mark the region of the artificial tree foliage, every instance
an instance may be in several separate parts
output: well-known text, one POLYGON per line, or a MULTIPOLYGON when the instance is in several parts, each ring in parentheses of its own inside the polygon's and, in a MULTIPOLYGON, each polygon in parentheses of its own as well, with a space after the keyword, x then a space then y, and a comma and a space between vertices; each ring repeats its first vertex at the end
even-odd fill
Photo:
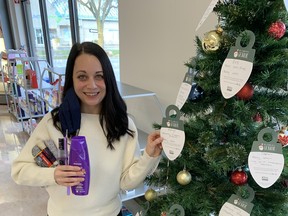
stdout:
MULTIPOLYGON (((196 36, 195 43, 197 54, 187 61, 186 66, 196 72, 194 81, 203 91, 196 100, 188 98, 181 110, 182 118, 185 122, 185 144, 180 156, 176 160, 170 161, 164 157, 155 173, 147 178, 146 183, 166 188, 166 193, 158 197, 149 203, 148 216, 159 216, 175 203, 180 204, 185 210, 185 215, 192 216, 199 216, 218 215, 221 208, 231 195, 240 192, 243 186, 235 185, 230 179, 231 173, 240 166, 248 175, 247 183, 255 192, 255 197, 252 202, 254 206, 251 215, 256 216, 267 215, 271 216, 288 215, 287 182, 288 178, 287 159, 287 148, 283 146, 283 153, 285 160, 283 172, 275 184, 268 188, 262 188, 254 181, 249 170, 248 157, 253 143, 257 138, 258 132, 264 128, 269 127, 277 131, 283 126, 287 126, 288 114, 288 94, 287 90, 288 62, 288 39, 286 33, 280 38, 276 39, 268 30, 277 20, 287 24, 287 12, 283 0, 225 0, 218 2, 213 11, 218 17, 219 24, 212 31, 220 27, 223 31, 220 36, 221 44, 217 50, 209 51, 202 49, 203 35, 196 36), (220 85, 220 76, 221 68, 230 48, 235 45, 236 38, 246 30, 251 30, 255 35, 255 42, 253 46, 255 53, 252 72, 247 82, 253 86, 254 90, 252 98, 246 100, 242 100, 235 96, 225 100, 221 92, 220 85), (176 179, 177 174, 185 167, 192 177, 192 181, 186 185, 179 184, 176 179)), ((241 42, 244 48, 249 43, 249 38, 244 35, 241 42)), ((153 125, 156 129, 161 127, 161 123, 153 125)))

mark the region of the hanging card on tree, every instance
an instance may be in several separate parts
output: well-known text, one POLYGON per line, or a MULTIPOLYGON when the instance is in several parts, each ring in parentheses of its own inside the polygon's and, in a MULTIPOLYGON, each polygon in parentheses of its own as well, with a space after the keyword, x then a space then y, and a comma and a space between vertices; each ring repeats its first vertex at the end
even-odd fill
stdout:
POLYGON ((249 195, 249 197, 245 199, 240 195, 238 195, 232 194, 230 198, 228 200, 222 207, 220 210, 219 215, 220 216, 232 216, 230 215, 237 216, 249 216, 251 213, 254 206, 254 204, 250 202, 254 199, 255 193, 252 188, 248 186, 241 186, 244 187, 246 189, 249 195))
POLYGON ((180 87, 176 100, 176 106, 177 106, 180 111, 181 109, 185 103, 188 97, 192 87, 192 84, 194 77, 195 74, 192 68, 189 68, 188 72, 186 73, 183 81, 180 87))
POLYGON ((169 105, 166 109, 166 117, 163 118, 162 122, 162 126, 160 130, 160 134, 164 139, 162 143, 163 148, 164 152, 169 160, 175 160, 180 154, 181 153, 184 146, 185 138, 184 128, 184 124, 182 120, 180 120, 180 111, 177 106, 173 105, 169 105), (174 111, 174 112, 170 117, 170 112, 174 111))
POLYGON ((238 38, 237 38, 235 46, 231 47, 227 56, 222 66, 220 74, 220 86, 222 94, 225 99, 229 99, 239 92, 246 83, 250 76, 252 71, 254 58, 255 54, 255 50, 251 48, 253 47, 255 40, 255 34, 251 31, 247 30, 242 32, 238 38), (249 44, 245 47, 241 47, 241 42, 242 38, 247 35, 249 38, 249 44))
POLYGON ((273 185, 277 181, 281 174, 283 170, 284 166, 284 157, 282 151, 282 145, 279 143, 277 143, 278 137, 277 133, 273 129, 269 128, 264 128, 259 132, 258 137, 258 141, 254 141, 252 147, 251 151, 248 158, 248 164, 250 172, 253 178, 258 185, 263 188, 267 188, 273 185), (265 141, 263 138, 265 134, 272 136, 272 141, 265 141))
MULTIPOLYGON (((163 211, 163 215, 168 216, 176 216, 174 215, 181 216, 185 216, 185 212, 183 207, 181 205, 177 204, 174 204, 170 207, 169 212, 165 212, 165 214, 163 211)), ((137 212, 135 216, 149 216, 147 215, 146 215, 148 210, 150 206, 149 207, 149 203, 148 202, 148 207, 144 213, 143 211, 137 212)))
POLYGON ((284 0, 284 4, 287 11, 288 11, 288 0, 284 0))

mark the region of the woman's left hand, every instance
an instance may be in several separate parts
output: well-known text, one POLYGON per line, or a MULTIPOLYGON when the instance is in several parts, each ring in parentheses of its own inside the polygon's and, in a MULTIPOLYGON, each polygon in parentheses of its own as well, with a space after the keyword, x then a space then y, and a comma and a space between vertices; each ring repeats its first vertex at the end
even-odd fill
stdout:
POLYGON ((160 155, 162 151, 162 143, 163 139, 164 138, 160 137, 160 131, 154 131, 148 135, 146 149, 147 154, 151 157, 156 157, 160 155))

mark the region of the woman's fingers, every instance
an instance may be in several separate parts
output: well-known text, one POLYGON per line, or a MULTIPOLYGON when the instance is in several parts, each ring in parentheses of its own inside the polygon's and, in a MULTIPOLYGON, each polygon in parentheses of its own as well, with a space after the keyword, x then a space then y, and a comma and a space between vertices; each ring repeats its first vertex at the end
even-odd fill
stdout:
POLYGON ((84 181, 85 174, 85 170, 84 170, 80 167, 74 166, 64 165, 60 165, 56 167, 54 174, 54 178, 57 184, 65 186, 72 186, 77 185, 81 182, 84 181))

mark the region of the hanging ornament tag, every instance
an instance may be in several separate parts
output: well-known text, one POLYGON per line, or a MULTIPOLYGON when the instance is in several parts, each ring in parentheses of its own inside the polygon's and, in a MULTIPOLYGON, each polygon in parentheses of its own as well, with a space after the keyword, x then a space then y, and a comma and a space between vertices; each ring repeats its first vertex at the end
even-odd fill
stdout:
POLYGON ((168 214, 165 215, 170 216, 175 216, 173 215, 181 216, 185 216, 185 212, 183 207, 182 206, 178 204, 175 204, 171 206, 169 210, 168 214))
POLYGON ((210 4, 203 15, 201 19, 196 28, 196 31, 200 28, 205 21, 212 12, 214 8, 219 0, 212 0, 210 4))
POLYGON ((284 0, 284 4, 286 9, 287 12, 288 10, 288 0, 284 0))
POLYGON ((258 137, 258 141, 254 141, 252 147, 250 154, 249 152, 248 163, 249 169, 253 178, 259 186, 263 188, 267 188, 273 185, 277 180, 280 176, 284 167, 284 157, 282 151, 282 145, 279 143, 277 143, 278 137, 277 133, 273 129, 269 128, 264 128, 259 132, 258 137), (263 139, 264 134, 272 134, 272 141, 268 142, 263 139))
POLYGON ((184 146, 185 138, 184 127, 184 123, 180 119, 180 112, 177 106, 173 105, 169 105, 166 109, 166 117, 163 118, 162 122, 162 126, 160 130, 160 134, 164 139, 162 143, 163 148, 164 152, 169 160, 175 160, 180 154, 184 146), (171 111, 175 111, 177 113, 172 115, 172 117, 170 117, 170 113, 171 111))
POLYGON ((180 87, 176 100, 176 106, 177 106, 180 111, 181 109, 185 103, 188 97, 192 87, 192 81, 193 83, 195 73, 194 72, 192 68, 189 68, 188 72, 186 73, 183 81, 180 87))
POLYGON ((250 202, 254 199, 255 193, 252 188, 248 186, 245 186, 249 194, 249 197, 246 199, 240 198, 242 197, 234 194, 231 195, 231 196, 228 200, 222 207, 220 210, 219 215, 220 216, 229 216, 233 215, 242 216, 249 216, 251 213, 254 206, 254 204, 250 202))
POLYGON ((255 40, 255 34, 251 31, 247 30, 242 32, 240 36, 237 38, 235 46, 230 48, 229 52, 222 66, 220 74, 220 86, 222 94, 225 99, 229 99, 239 92, 246 83, 250 76, 252 71, 254 58, 255 54, 255 50, 251 48, 253 47, 255 40), (240 43, 244 34, 247 34, 250 38, 249 44, 245 47, 242 47, 240 43))

